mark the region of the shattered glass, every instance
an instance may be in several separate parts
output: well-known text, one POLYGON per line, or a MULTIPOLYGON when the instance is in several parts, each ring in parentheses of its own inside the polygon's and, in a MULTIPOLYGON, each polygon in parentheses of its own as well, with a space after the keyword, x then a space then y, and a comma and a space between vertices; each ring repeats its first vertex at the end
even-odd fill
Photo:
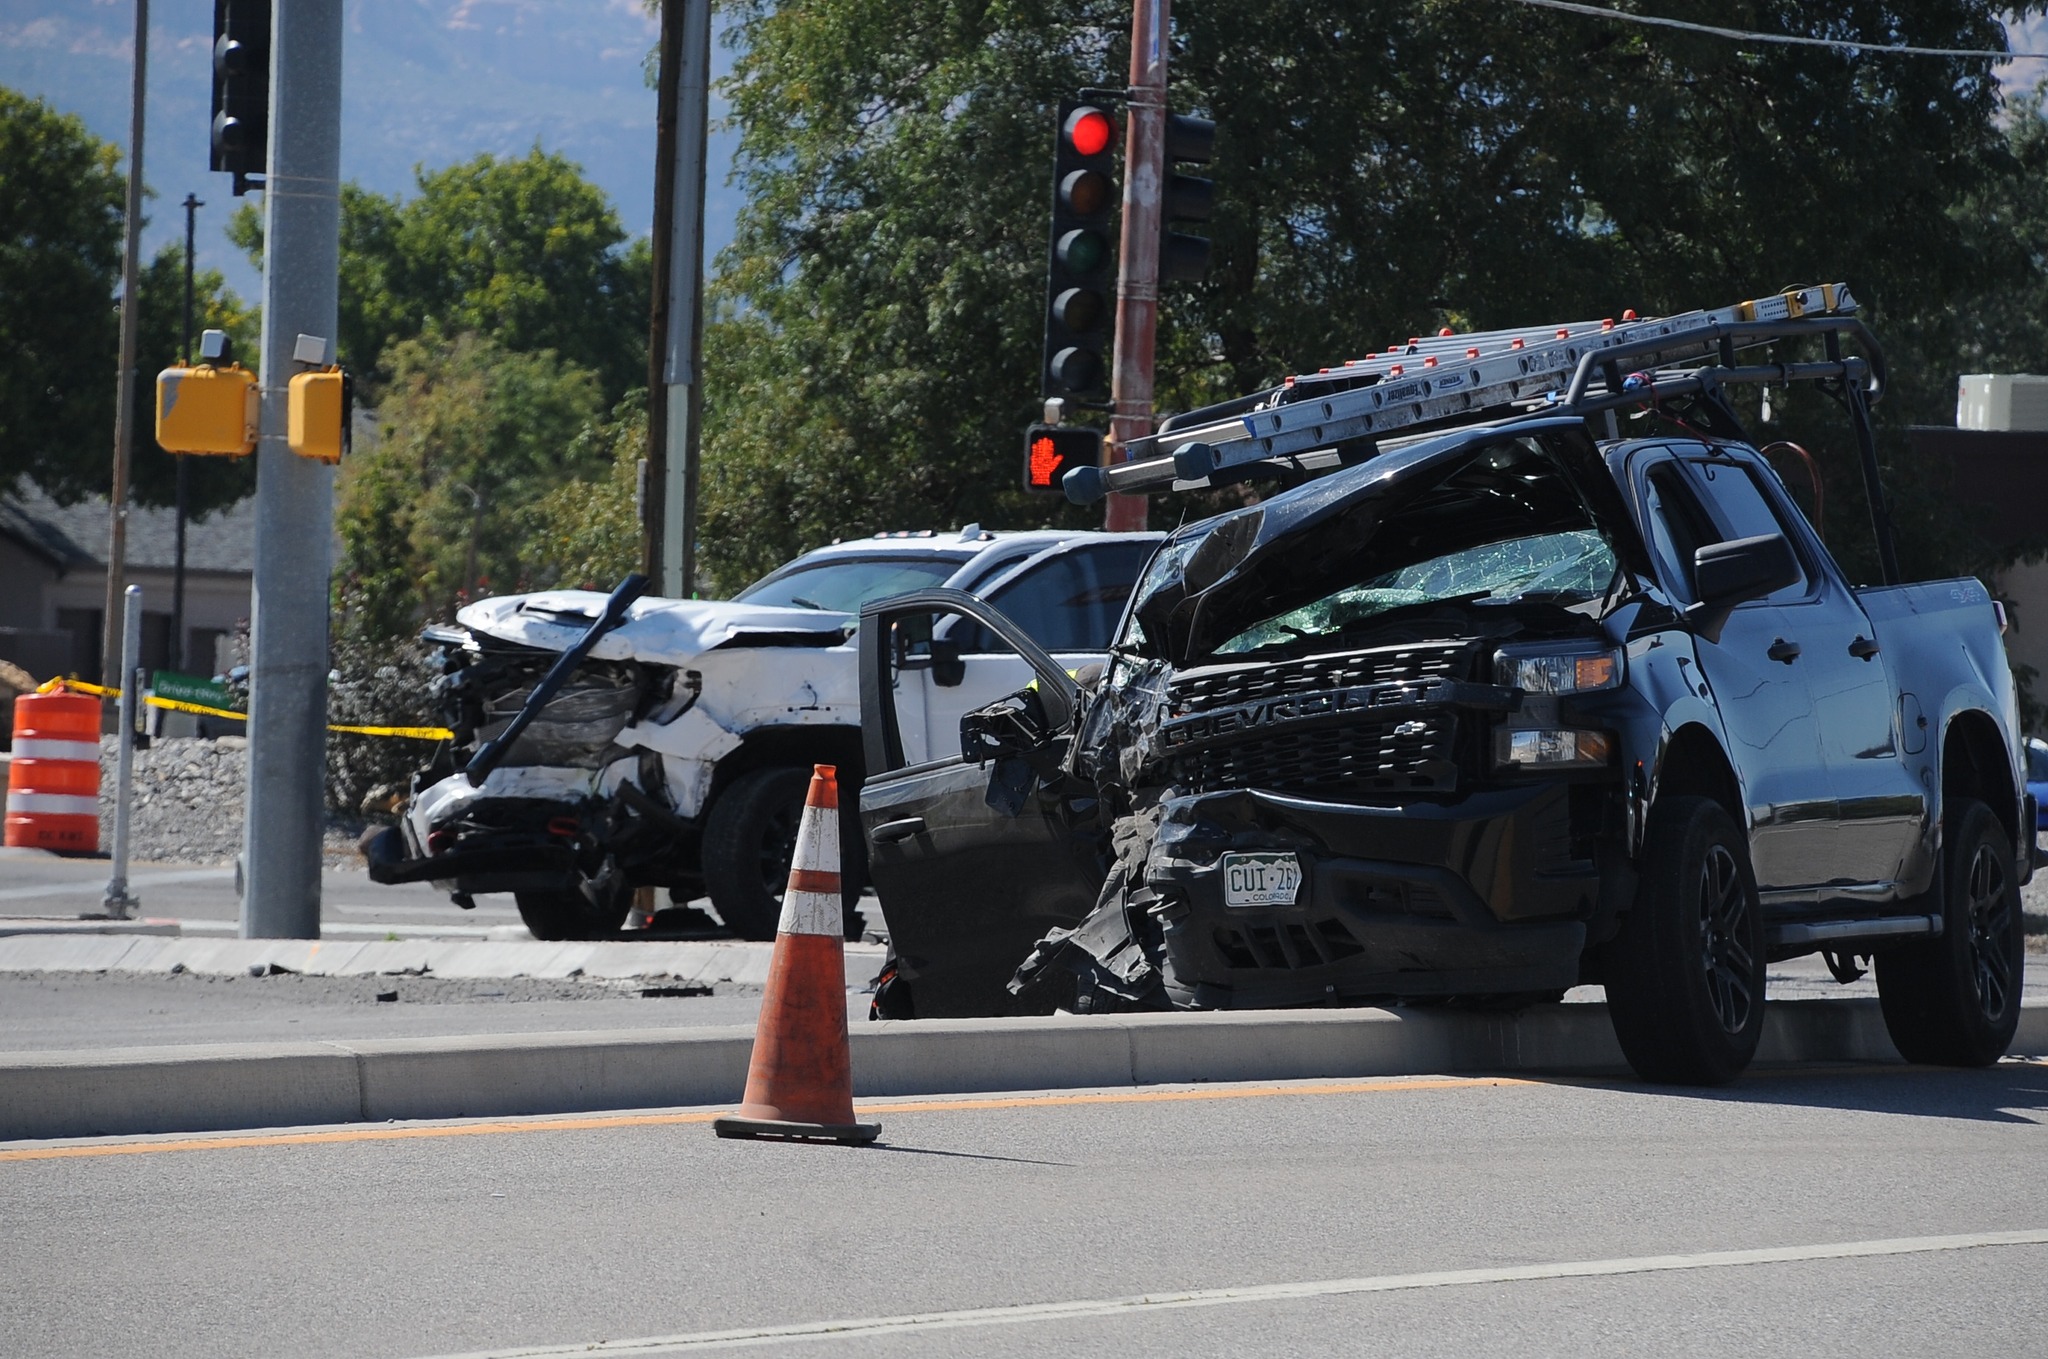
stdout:
POLYGON ((1619 566, 1604 536, 1592 529, 1526 536, 1445 554, 1386 571, 1361 582, 1343 585, 1328 595, 1255 624, 1215 647, 1215 655, 1246 655, 1271 647, 1340 634, 1378 616, 1399 609, 1438 602, 1539 597, 1554 603, 1578 602, 1605 594, 1619 566))

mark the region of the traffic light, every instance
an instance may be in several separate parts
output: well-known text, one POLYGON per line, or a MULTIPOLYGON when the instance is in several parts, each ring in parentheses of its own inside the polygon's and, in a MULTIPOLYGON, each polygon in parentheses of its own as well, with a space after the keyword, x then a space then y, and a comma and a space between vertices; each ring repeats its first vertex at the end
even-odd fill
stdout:
POLYGON ((1166 158, 1168 169, 1162 201, 1159 281, 1192 281, 1200 279, 1208 268, 1211 246, 1209 239, 1173 231, 1170 224, 1176 221, 1208 222, 1213 212, 1214 181, 1175 172, 1171 167, 1177 162, 1207 163, 1212 157, 1216 123, 1211 120, 1169 113, 1166 122, 1166 158))
POLYGON ((214 30, 210 169, 234 174, 233 193, 239 197, 252 187, 261 187, 267 151, 271 0, 214 0, 214 30))
POLYGON ((1110 220, 1118 195, 1114 173, 1117 124, 1108 110, 1073 99, 1060 102, 1049 248, 1046 321, 1041 380, 1044 397, 1097 397, 1107 394, 1107 372, 1103 354, 1114 328, 1114 242, 1110 220))
POLYGON ((1066 473, 1075 467, 1100 465, 1103 446, 1103 432, 1093 427, 1035 424, 1027 430, 1025 455, 1024 486, 1027 491, 1061 494, 1066 473))

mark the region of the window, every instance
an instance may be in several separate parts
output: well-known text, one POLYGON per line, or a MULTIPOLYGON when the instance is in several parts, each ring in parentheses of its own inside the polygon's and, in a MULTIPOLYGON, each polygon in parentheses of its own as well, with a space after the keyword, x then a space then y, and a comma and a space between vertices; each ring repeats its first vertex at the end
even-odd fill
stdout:
POLYGON ((898 558, 840 557, 800 564, 773 574, 740 592, 735 599, 758 605, 857 613, 866 602, 943 583, 961 567, 958 558, 924 556, 898 558))
MULTIPOLYGON (((1054 652, 1106 651, 1139 574, 1155 548, 1150 542, 1123 542, 1066 551, 1032 567, 1021 576, 994 590, 987 598, 1045 649, 1054 652)), ((985 629, 976 624, 955 634, 964 655, 1008 652, 1008 646, 985 629)))
POLYGON ((1648 536, 1662 575, 1677 596, 1688 602, 1696 598, 1694 564, 1697 547, 1718 541, 1720 537, 1684 482, 1676 463, 1666 463, 1653 468, 1645 479, 1648 536))
MULTIPOLYGON (((1703 486, 1712 512, 1722 523, 1722 531, 1710 541, 1727 541, 1774 534, 1784 536, 1794 547, 1795 560, 1802 556, 1798 539, 1785 525, 1758 480, 1756 469, 1728 462, 1691 462, 1689 466, 1703 486)), ((1810 590, 1802 562, 1800 579, 1767 597, 1771 601, 1781 602, 1802 597, 1810 590)))

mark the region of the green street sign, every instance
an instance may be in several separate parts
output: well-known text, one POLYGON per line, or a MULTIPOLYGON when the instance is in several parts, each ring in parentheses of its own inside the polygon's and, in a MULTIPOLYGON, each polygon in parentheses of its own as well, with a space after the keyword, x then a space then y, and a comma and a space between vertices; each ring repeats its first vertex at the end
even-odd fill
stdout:
POLYGON ((169 671, 158 670, 152 676, 152 690, 158 697, 176 701, 223 709, 230 708, 230 696, 226 685, 211 679, 169 671))

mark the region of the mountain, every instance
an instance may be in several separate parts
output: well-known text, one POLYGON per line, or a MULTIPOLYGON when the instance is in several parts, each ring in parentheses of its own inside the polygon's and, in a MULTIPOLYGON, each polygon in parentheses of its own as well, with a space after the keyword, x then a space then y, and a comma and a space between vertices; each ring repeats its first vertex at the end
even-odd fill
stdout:
MULTIPOLYGON (((629 232, 644 234, 651 227, 655 100, 642 72, 659 33, 641 0, 346 0, 343 63, 342 175, 380 193, 412 194, 414 166, 436 169, 483 152, 518 157, 537 144, 573 159, 612 197, 629 232)), ((260 279, 222 233, 233 203, 227 176, 208 172, 212 0, 151 0, 143 170, 153 193, 144 234, 145 254, 183 236, 182 199, 189 190, 201 198, 197 250, 200 266, 219 268, 247 299, 259 297, 260 279)), ((134 0, 9 0, 0 16, 0 82, 79 116, 94 134, 125 148, 129 129, 134 0)), ((740 197, 724 185, 737 136, 714 133, 706 217, 707 258, 729 240, 740 197)), ((730 53, 716 45, 714 76, 730 70, 730 53)), ((723 101, 713 98, 712 118, 724 117, 723 101)))

